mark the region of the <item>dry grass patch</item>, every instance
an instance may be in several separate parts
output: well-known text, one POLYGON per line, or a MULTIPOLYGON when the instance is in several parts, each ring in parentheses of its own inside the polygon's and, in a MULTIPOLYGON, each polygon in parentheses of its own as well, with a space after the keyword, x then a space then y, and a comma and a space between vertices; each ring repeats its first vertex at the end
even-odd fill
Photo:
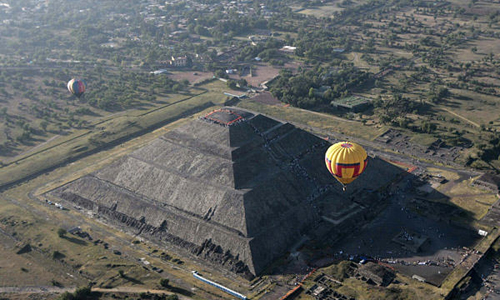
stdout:
POLYGON ((448 195, 452 196, 471 195, 477 195, 479 196, 483 194, 489 194, 492 192, 487 190, 476 187, 472 184, 473 179, 468 179, 460 182, 453 186, 448 193, 448 195))
POLYGON ((443 169, 433 168, 428 168, 427 170, 429 174, 433 175, 435 176, 440 175, 447 179, 448 181, 452 181, 457 180, 461 177, 455 172, 449 171, 443 169))
POLYGON ((480 220, 488 211, 492 204, 493 204, 499 199, 494 195, 478 195, 476 196, 463 196, 451 197, 450 201, 464 210, 468 211, 475 220, 480 220))
MULTIPOLYGON (((292 9, 296 10, 298 13, 306 15, 310 15, 314 16, 318 18, 329 17, 333 17, 334 12, 339 12, 344 10, 346 8, 344 8, 340 6, 339 5, 341 1, 335 1, 335 3, 332 3, 328 5, 319 6, 311 7, 303 8, 305 7, 293 7, 292 9)), ((354 0, 353 3, 349 6, 353 7, 358 4, 354 0)))
POLYGON ((498 120, 499 110, 496 104, 500 103, 500 99, 499 97, 482 94, 467 90, 449 89, 452 95, 448 101, 438 105, 438 107, 443 106, 457 114, 475 123, 482 124, 486 124, 490 121, 498 120))

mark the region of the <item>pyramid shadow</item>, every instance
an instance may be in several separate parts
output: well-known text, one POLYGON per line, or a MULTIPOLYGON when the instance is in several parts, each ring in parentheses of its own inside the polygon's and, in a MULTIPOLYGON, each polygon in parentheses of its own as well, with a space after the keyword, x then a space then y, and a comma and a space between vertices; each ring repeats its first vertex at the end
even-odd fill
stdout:
MULTIPOLYGON (((323 219, 316 229, 317 234, 311 234, 311 239, 295 252, 289 253, 289 257, 281 261, 281 264, 267 270, 267 274, 307 274, 312 268, 323 267, 345 260, 352 260, 356 262, 374 260, 385 264, 410 277, 416 275, 423 277, 429 283, 438 286, 461 260, 464 254, 482 238, 471 224, 474 220, 470 213, 450 202, 450 198, 423 182, 419 176, 405 172, 397 174, 388 185, 376 191, 362 187, 366 181, 372 181, 380 169, 392 169, 397 167, 381 159, 375 169, 369 165, 366 172, 372 168, 374 173, 361 175, 357 186, 348 188, 352 194, 348 197, 358 204, 356 198, 363 194, 369 202, 376 198, 366 196, 366 194, 377 194, 380 200, 372 205, 363 200, 361 203, 368 206, 368 213, 359 215, 350 221, 332 227, 323 219)), ((333 202, 320 206, 326 210, 331 210, 335 216, 339 209, 333 202)), ((325 211, 325 215, 332 214, 325 211)))

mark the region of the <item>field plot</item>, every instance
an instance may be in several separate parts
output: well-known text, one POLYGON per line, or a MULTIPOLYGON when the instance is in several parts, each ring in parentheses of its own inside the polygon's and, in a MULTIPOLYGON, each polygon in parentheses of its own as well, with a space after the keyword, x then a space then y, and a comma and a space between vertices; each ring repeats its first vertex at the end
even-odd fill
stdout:
POLYGON ((20 207, 13 205, 3 197, 0 197, 1 208, 0 213, 0 249, 3 251, 0 259, 0 287, 13 286, 51 286, 60 284, 62 286, 77 286, 86 282, 85 278, 67 266, 59 259, 65 256, 63 254, 55 259, 52 258, 53 252, 46 248, 50 242, 50 231, 45 232, 43 226, 45 222, 20 207), (23 233, 27 231, 31 231, 35 234, 33 239, 27 240, 23 240, 23 233), (49 234, 44 236, 44 232, 49 234))
POLYGON ((334 17, 334 13, 339 12, 344 10, 344 8, 339 5, 341 1, 336 2, 338 3, 330 3, 329 5, 310 7, 303 8, 297 9, 296 10, 298 13, 306 15, 311 15, 319 18, 326 17, 334 17))
POLYGON ((81 280, 74 279, 62 272, 56 271, 60 266, 56 263, 38 253, 33 253, 21 254, 16 254, 21 249, 18 247, 16 248, 8 238, 10 237, 0 236, 0 250, 2 254, 0 258, 0 295, 2 287, 45 286, 51 286, 53 282, 58 282, 64 285, 77 285, 85 281, 81 280))
POLYGON ((494 194, 487 195, 465 195, 454 197, 452 197, 450 201, 456 205, 463 208, 468 212, 469 212, 474 219, 479 220, 484 217, 494 203, 498 201, 498 197, 494 194))
POLYGON ((354 64, 355 66, 363 69, 367 69, 371 71, 372 72, 377 73, 379 70, 379 68, 375 66, 370 65, 370 64, 361 58, 362 54, 363 53, 356 52, 352 52, 347 55, 347 56, 354 64))
POLYGON ((172 71, 165 75, 172 79, 177 81, 188 80, 191 84, 195 84, 209 79, 213 78, 213 72, 191 71, 172 71))
POLYGON ((258 102, 263 104, 272 105, 284 105, 282 102, 272 96, 272 94, 268 92, 263 92, 257 95, 252 98, 252 101, 258 102))
POLYGON ((465 42, 464 46, 459 48, 456 52, 454 56, 457 61, 463 62, 467 62, 480 60, 485 57, 491 53, 495 54, 500 50, 500 46, 497 38, 481 37, 480 39, 465 42), (472 51, 471 49, 475 47, 478 50, 472 51))
POLYGON ((498 117, 497 105, 500 104, 500 99, 497 97, 477 93, 472 91, 462 90, 457 90, 451 89, 452 95, 449 100, 439 105, 447 108, 457 114, 476 124, 486 124, 497 119, 498 117))

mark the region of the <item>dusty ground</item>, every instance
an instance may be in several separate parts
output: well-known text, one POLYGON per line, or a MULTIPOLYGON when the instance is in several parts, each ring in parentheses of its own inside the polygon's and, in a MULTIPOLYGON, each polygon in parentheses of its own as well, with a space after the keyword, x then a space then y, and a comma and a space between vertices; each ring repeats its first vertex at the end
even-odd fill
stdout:
POLYGON ((284 103, 273 97, 271 93, 266 91, 267 92, 263 92, 252 98, 252 101, 255 101, 263 104, 272 105, 284 105, 284 103))
POLYGON ((246 72, 242 74, 244 76, 235 75, 237 74, 230 75, 230 78, 237 80, 241 78, 245 79, 249 85, 255 87, 259 87, 263 83, 271 79, 272 79, 278 75, 281 69, 288 69, 292 70, 292 72, 297 70, 301 63, 294 61, 287 63, 283 66, 274 66, 261 62, 252 64, 254 70, 251 77, 250 73, 246 72))

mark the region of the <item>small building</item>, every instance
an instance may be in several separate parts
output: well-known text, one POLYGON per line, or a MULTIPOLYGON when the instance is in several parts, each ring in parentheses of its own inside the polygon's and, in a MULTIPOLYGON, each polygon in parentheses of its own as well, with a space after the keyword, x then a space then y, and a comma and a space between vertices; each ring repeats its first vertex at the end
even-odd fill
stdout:
POLYGON ((166 69, 158 69, 160 70, 156 70, 149 73, 151 74, 158 75, 163 74, 167 74, 168 72, 168 70, 166 69))
POLYGON ((176 57, 172 56, 170 60, 167 60, 157 61, 157 65, 160 67, 184 67, 188 65, 188 62, 189 60, 187 56, 182 56, 176 57))
POLYGON ((484 237, 486 237, 488 234, 488 232, 484 230, 479 229, 478 232, 478 234, 484 237))
POLYGON ((290 46, 284 46, 280 49, 278 50, 286 53, 294 53, 294 52, 296 49, 296 47, 290 46))
POLYGON ((351 96, 339 99, 337 99, 331 102, 331 105, 335 107, 335 108, 344 109, 353 112, 359 112, 367 109, 372 106, 372 100, 368 98, 360 96, 354 95, 351 96))
POLYGON ((170 61, 170 65, 171 65, 175 67, 183 67, 187 66, 187 56, 174 57, 172 56, 170 61))
POLYGON ((238 70, 236 69, 227 69, 225 70, 226 74, 233 74, 237 73, 238 70))

